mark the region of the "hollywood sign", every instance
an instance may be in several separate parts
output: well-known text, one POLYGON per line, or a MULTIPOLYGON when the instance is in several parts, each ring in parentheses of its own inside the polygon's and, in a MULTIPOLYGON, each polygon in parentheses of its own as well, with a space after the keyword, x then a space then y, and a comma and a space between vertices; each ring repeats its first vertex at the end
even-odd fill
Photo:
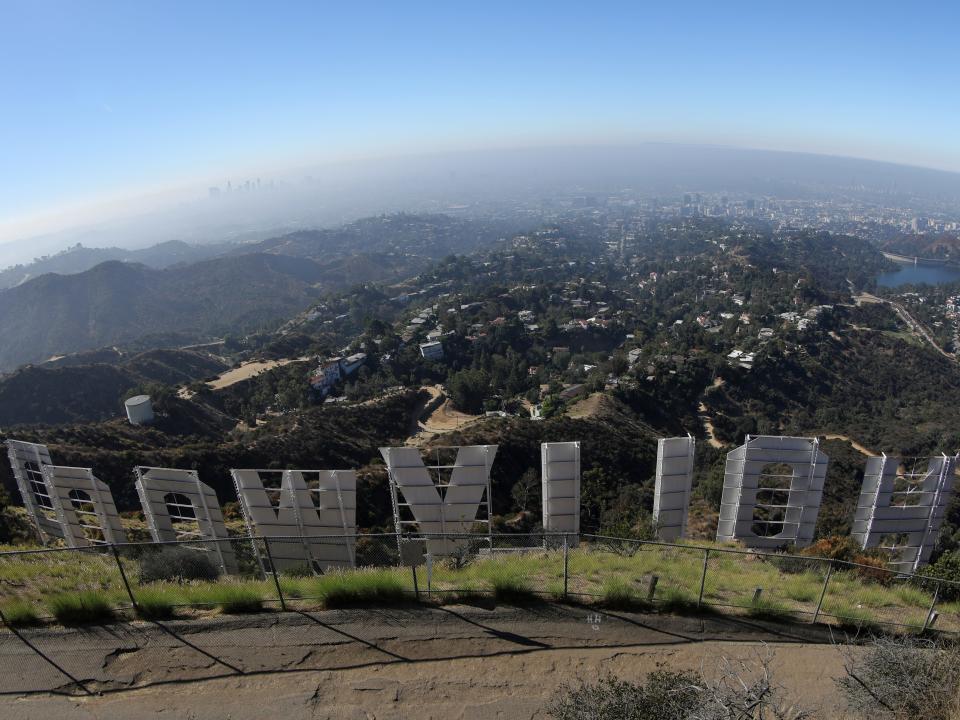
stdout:
MULTIPOLYGON (((271 538, 270 558, 261 556, 266 550, 254 542, 255 557, 265 571, 307 566, 319 571, 356 565, 356 476, 353 470, 272 470, 234 469, 231 474, 249 535, 271 538)), ((829 463, 816 438, 751 436, 727 455, 716 540, 737 541, 748 547, 770 549, 789 544, 801 547, 811 544, 829 463)), ((427 552, 437 556, 453 555, 467 547, 471 535, 490 535, 492 467, 498 448, 495 444, 433 449, 435 461, 425 462, 418 448, 392 447, 379 449, 387 467, 397 543, 415 536, 425 537, 427 552)), ((944 455, 913 462, 909 470, 899 457, 869 458, 852 533, 862 547, 888 548, 897 568, 911 571, 929 560, 951 494, 957 457, 944 455)), ((43 543, 61 539, 69 547, 122 543, 126 540, 110 489, 88 469, 56 466, 44 445, 11 440, 7 444, 10 463, 26 509, 43 543)), ((237 564, 215 492, 191 470, 139 467, 134 470, 138 495, 154 542, 205 540, 223 573, 236 573, 237 564)), ((695 440, 689 436, 658 441, 653 515, 660 540, 675 541, 686 537, 694 468, 695 440)), ((543 531, 567 535, 569 544, 577 543, 580 529, 580 442, 560 442, 541 445, 543 531)))

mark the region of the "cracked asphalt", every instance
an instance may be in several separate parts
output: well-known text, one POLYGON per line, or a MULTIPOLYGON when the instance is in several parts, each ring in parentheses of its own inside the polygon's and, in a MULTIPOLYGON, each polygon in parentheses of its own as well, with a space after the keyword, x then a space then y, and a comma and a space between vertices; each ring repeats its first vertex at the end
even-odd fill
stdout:
POLYGON ((79 629, 34 629, 0 635, 0 718, 112 719, 150 717, 189 718, 445 718, 546 718, 545 706, 558 687, 610 674, 636 679, 664 664, 674 669, 709 667, 721 656, 743 658, 771 652, 778 680, 788 693, 832 717, 840 700, 831 678, 841 675, 846 652, 858 652, 824 627, 779 624, 728 616, 688 617, 610 612, 567 606, 546 605, 520 608, 459 606, 440 608, 360 609, 303 613, 295 612, 159 622, 133 622, 79 629))

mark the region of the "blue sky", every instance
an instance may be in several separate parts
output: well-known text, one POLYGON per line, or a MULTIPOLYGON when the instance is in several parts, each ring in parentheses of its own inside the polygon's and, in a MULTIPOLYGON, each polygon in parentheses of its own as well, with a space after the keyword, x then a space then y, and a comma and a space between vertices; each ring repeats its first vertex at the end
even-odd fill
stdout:
POLYGON ((804 2, 512 3, 129 2, 0 0, 0 222, 118 194, 228 177, 241 169, 290 167, 345 156, 373 156, 451 148, 656 140, 804 150, 905 162, 960 171, 960 90, 955 46, 960 3, 804 2))

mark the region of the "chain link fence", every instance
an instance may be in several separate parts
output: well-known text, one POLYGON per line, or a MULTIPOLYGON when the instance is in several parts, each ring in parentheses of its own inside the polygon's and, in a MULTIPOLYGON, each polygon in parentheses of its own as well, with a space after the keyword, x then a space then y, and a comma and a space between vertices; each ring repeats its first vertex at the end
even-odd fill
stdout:
POLYGON ((642 541, 605 536, 535 533, 398 536, 394 534, 302 537, 256 537, 100 546, 78 549, 54 548, 0 553, 0 694, 39 691, 84 692, 91 681, 90 657, 105 657, 96 679, 99 688, 112 677, 135 681, 142 669, 126 667, 115 649, 167 662, 178 653, 203 676, 266 671, 303 651, 299 664, 322 669, 332 661, 308 650, 312 644, 373 641, 350 634, 336 618, 337 610, 362 607, 373 623, 397 624, 396 615, 378 614, 378 608, 448 608, 464 603, 523 605, 553 600, 586 609, 685 612, 715 611, 771 620, 790 619, 857 629, 895 629, 960 631, 960 584, 892 571, 883 567, 778 553, 642 541))

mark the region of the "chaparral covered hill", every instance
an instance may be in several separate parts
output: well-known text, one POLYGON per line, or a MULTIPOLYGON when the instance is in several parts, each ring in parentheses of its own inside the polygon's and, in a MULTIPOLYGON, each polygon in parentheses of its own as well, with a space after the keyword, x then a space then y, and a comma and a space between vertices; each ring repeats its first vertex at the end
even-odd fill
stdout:
MULTIPOLYGON (((430 260, 449 253, 471 251, 499 240, 515 223, 469 221, 431 215, 395 215, 366 219, 332 230, 303 231, 252 244, 223 247, 218 257, 172 265, 158 260, 157 267, 111 259, 78 273, 57 275, 48 269, 61 267, 49 260, 36 264, 35 270, 47 274, 24 276, 20 284, 0 291, 0 332, 6 341, 0 349, 0 370, 9 370, 23 363, 35 363, 55 355, 97 348, 105 345, 137 343, 145 349, 276 328, 326 292, 345 289, 356 283, 395 281, 408 278, 424 268, 430 260)), ((146 262, 156 258, 140 250, 146 262)), ((186 261, 198 254, 184 253, 186 261)))
POLYGON ((209 354, 187 350, 167 350, 159 349, 136 354, 110 353, 91 354, 90 358, 107 361, 81 364, 57 363, 24 367, 0 379, 0 426, 28 424, 57 424, 106 420, 123 414, 122 400, 136 389, 158 384, 166 386, 186 383, 217 374, 227 368, 223 360, 209 354))
MULTIPOLYGON (((232 362, 257 360, 262 371, 207 385, 205 375, 180 378, 157 358, 123 370, 147 374, 168 385, 156 393, 160 418, 155 428, 132 428, 120 421, 18 431, 16 435, 51 443, 56 461, 90 466, 115 488, 122 508, 136 510, 129 469, 139 463, 198 468, 225 503, 233 499, 229 467, 358 468, 361 472, 360 527, 377 528, 390 525, 386 480, 377 447, 397 443, 439 444, 492 443, 501 446, 493 472, 495 513, 502 527, 531 528, 539 519, 539 444, 544 441, 582 441, 584 528, 641 527, 650 520, 656 437, 691 434, 698 438, 694 523, 700 536, 709 536, 719 503, 725 453, 749 434, 819 435, 833 460, 818 535, 847 532, 862 477, 865 451, 914 456, 956 451, 960 438, 955 419, 960 397, 960 365, 898 302, 881 295, 872 278, 890 267, 878 248, 863 240, 821 232, 779 230, 756 220, 678 219, 637 226, 631 245, 609 240, 610 225, 588 215, 513 238, 470 254, 445 257, 400 283, 371 283, 325 294, 290 316, 279 331, 235 337, 217 348, 232 362), (318 390, 317 367, 350 355, 363 358, 348 376, 318 390), (434 420, 416 423, 427 401, 420 388, 442 393, 434 420), (439 341, 443 355, 425 357, 421 344, 439 341)), ((947 545, 960 524, 952 509, 943 537, 947 545)), ((116 383, 109 390, 117 415, 116 383)))

